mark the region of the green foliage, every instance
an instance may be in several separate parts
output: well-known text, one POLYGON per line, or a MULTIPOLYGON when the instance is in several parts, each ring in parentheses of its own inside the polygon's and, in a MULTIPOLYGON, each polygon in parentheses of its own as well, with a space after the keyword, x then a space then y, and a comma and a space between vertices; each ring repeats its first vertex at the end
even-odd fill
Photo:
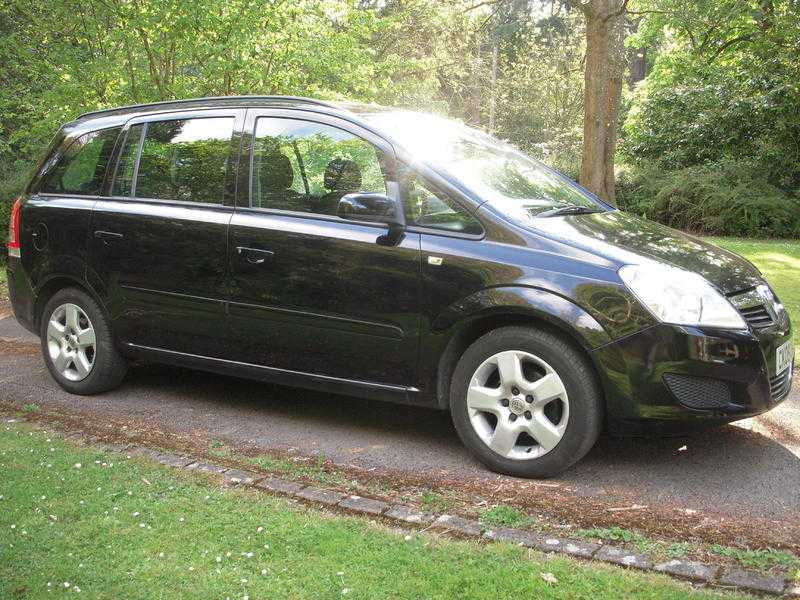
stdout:
POLYGON ((507 505, 499 505, 490 508, 482 512, 480 519, 482 523, 488 526, 525 527, 535 524, 535 519, 512 507, 507 505))
POLYGON ((744 237, 800 237, 800 199, 788 194, 765 179, 755 166, 747 162, 724 159, 717 162, 697 165, 674 170, 663 170, 656 166, 639 169, 620 177, 617 200, 623 209, 680 229, 703 233, 744 237))
POLYGON ((455 507, 455 502, 451 499, 437 492, 427 490, 422 493, 420 500, 422 508, 427 511, 438 513, 445 513, 451 510, 455 507))
POLYGON ((792 42, 800 37, 800 22, 791 2, 764 0, 718 0, 690 3, 673 0, 640 0, 638 8, 648 12, 631 44, 658 44, 664 47, 645 83, 635 93, 625 122, 621 153, 633 169, 622 186, 621 201, 630 209, 675 226, 725 235, 791 237, 800 235, 800 88, 800 46, 792 42))
POLYGON ((268 471, 278 473, 282 476, 295 479, 309 478, 326 485, 341 485, 344 481, 344 474, 329 467, 328 460, 322 455, 318 455, 312 460, 298 458, 293 460, 263 454, 246 460, 252 464, 268 471))
POLYGON ((757 550, 744 550, 717 544, 710 545, 711 552, 719 555, 733 558, 746 567, 765 571, 775 567, 792 568, 800 564, 800 560, 792 553, 772 548, 757 550))

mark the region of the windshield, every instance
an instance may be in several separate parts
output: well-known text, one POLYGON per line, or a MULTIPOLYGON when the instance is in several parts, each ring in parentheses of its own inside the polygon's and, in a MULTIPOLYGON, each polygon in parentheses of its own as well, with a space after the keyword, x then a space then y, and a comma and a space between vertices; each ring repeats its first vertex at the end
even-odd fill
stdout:
POLYGON ((360 115, 368 121, 394 138, 416 157, 443 169, 458 179, 482 199, 508 216, 524 219, 529 219, 554 209, 577 206, 589 210, 606 210, 587 193, 538 162, 528 157, 515 148, 480 131, 434 115, 404 111, 386 111, 360 115))

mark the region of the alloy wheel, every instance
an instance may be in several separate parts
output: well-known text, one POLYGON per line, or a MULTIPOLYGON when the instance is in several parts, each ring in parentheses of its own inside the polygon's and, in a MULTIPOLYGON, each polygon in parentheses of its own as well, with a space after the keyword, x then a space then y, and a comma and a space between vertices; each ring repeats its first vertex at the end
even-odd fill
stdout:
POLYGON ((470 422, 474 430, 483 442, 496 453, 508 459, 523 460, 535 459, 551 451, 561 440, 564 435, 569 417, 569 401, 565 386, 558 374, 547 362, 528 352, 510 350, 497 353, 485 360, 473 374, 467 393, 467 409, 470 422))
POLYGON ((47 328, 47 345, 50 358, 54 367, 62 376, 71 381, 81 381, 89 375, 94 365, 96 356, 96 336, 94 328, 86 313, 76 304, 67 303, 59 306, 54 310, 50 317, 47 328))

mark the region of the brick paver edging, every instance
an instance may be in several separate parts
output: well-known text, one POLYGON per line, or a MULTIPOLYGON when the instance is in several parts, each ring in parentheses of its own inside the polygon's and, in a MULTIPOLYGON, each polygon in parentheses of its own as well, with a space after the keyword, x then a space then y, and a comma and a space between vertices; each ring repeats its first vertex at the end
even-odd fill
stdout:
MULTIPOLYGON (((405 505, 391 505, 380 500, 345 494, 339 491, 326 489, 215 464, 208 461, 139 446, 104 443, 78 432, 65 432, 64 437, 96 444, 109 451, 150 458, 166 466, 207 472, 221 476, 228 485, 245 486, 282 496, 290 496, 312 504, 340 509, 352 513, 420 526, 475 539, 503 541, 543 552, 561 554, 584 559, 597 560, 629 568, 660 573, 704 584, 729 588, 734 587, 752 592, 800 598, 800 588, 784 578, 741 569, 678 559, 657 563, 651 558, 614 545, 590 543, 584 540, 560 538, 526 530, 502 527, 488 528, 479 522, 455 515, 427 513, 405 505)), ((15 422, 19 419, 6 419, 6 422, 15 422)))
MULTIPOLYGON (((332 507, 367 516, 377 516, 406 524, 424 525, 433 529, 471 538, 503 541, 549 553, 557 553, 579 558, 597 560, 625 567, 671 575, 675 577, 715 586, 734 587, 753 592, 777 595, 786 593, 800 598, 800 594, 783 578, 732 567, 723 569, 717 565, 677 559, 658 563, 646 555, 630 552, 624 548, 612 545, 591 543, 584 540, 559 538, 526 530, 501 527, 488 529, 478 521, 470 520, 456 515, 427 513, 408 506, 392 505, 377 499, 363 497, 280 479, 253 472, 247 472, 202 462, 186 462, 187 457, 166 453, 157 453, 152 457, 160 463, 171 467, 196 468, 218 473, 230 484, 251 486, 277 495, 294 497, 310 503, 332 507)), ((148 452, 139 452, 144 455, 153 455, 148 452)))

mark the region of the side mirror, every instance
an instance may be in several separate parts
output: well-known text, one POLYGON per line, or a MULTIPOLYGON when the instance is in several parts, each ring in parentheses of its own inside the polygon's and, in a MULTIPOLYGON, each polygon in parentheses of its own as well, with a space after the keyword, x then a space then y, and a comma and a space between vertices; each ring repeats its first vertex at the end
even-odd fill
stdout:
POLYGON ((389 226, 389 231, 378 238, 378 243, 385 245, 395 245, 402 240, 405 229, 405 222, 402 209, 398 206, 398 202, 385 194, 377 193, 351 193, 343 196, 339 201, 337 207, 337 215, 345 219, 384 223, 389 226))
POLYGON ((394 201, 384 194, 378 193, 351 193, 343 196, 339 201, 337 207, 337 214, 339 217, 353 220, 359 220, 388 223, 393 219, 396 207, 394 201))

